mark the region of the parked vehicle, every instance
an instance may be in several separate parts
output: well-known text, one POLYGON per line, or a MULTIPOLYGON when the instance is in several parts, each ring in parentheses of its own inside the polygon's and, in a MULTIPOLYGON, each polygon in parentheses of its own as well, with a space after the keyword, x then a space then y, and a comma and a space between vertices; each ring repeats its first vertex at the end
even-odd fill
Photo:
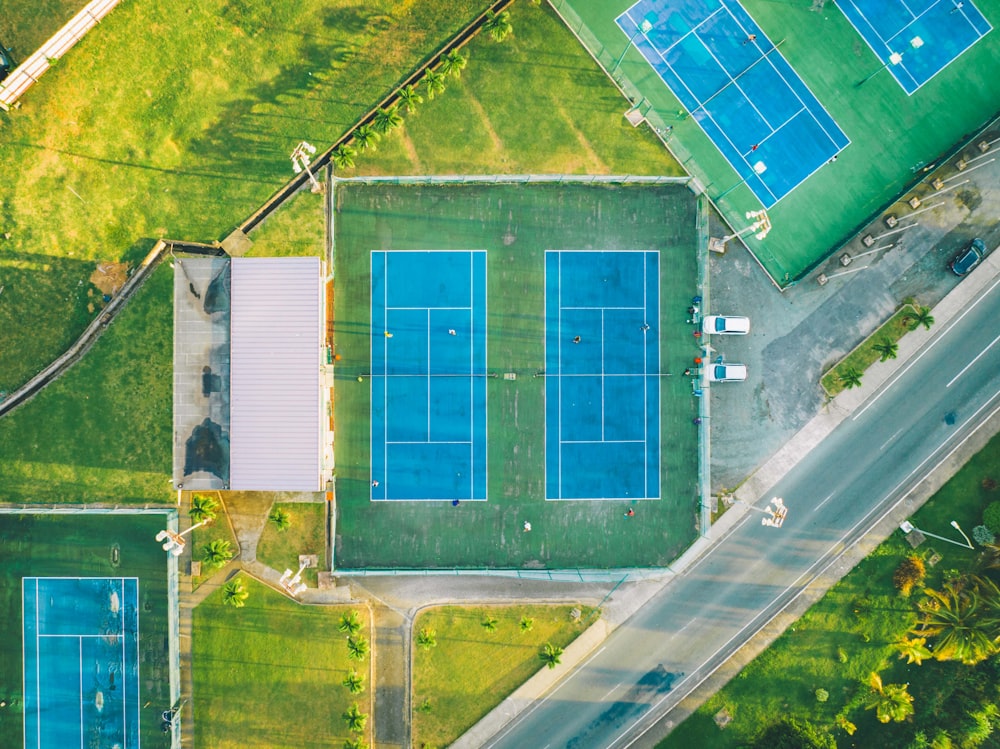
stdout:
POLYGON ((749 318, 742 316, 732 316, 712 315, 704 318, 702 329, 705 334, 733 334, 744 335, 749 333, 750 327, 750 322, 749 318))
POLYGON ((986 253, 985 242, 981 239, 977 238, 972 240, 969 246, 958 253, 949 264, 949 268, 958 276, 963 276, 967 274, 981 262, 986 253))
POLYGON ((4 47, 2 43, 0 43, 0 79, 2 79, 8 75, 15 66, 13 58, 9 50, 4 47))
POLYGON ((711 382, 735 382, 747 380, 747 366, 742 364, 714 363, 709 365, 707 369, 708 380, 711 382))

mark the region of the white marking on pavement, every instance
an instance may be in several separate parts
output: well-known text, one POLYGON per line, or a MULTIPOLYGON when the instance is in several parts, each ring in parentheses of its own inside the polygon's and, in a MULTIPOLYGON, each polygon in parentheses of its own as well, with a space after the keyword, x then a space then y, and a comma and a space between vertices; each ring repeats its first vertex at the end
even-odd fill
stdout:
POLYGON ((939 332, 938 336, 923 348, 917 356, 913 358, 884 384, 883 390, 875 395, 853 416, 852 420, 856 421, 899 379, 918 361, 940 341, 944 338, 944 334, 951 330, 991 292, 1000 284, 1000 279, 997 279, 986 291, 973 302, 956 318, 951 321, 945 330, 939 332))
POLYGON ((1000 336, 997 336, 990 344, 985 347, 981 353, 977 356, 950 381, 947 383, 946 388, 951 386, 956 381, 984 355, 988 352, 990 348, 1000 340, 1000 336))
POLYGON ((879 450, 881 451, 895 439, 903 430, 903 427, 896 432, 887 440, 880 446, 879 450))
MULTIPOLYGON (((850 547, 845 547, 838 554, 834 555, 824 567, 809 578, 812 568, 822 563, 824 557, 839 546, 877 510, 879 506, 895 493, 919 468, 932 459, 942 443, 918 467, 877 502, 872 510, 846 532, 814 563, 790 585, 772 599, 772 604, 797 585, 799 580, 807 579, 807 583, 793 596, 758 627, 751 637, 757 634, 802 595, 811 583, 841 559, 843 555, 850 547)), ((924 475, 929 475, 933 473, 997 414, 1000 410, 998 405, 980 424, 961 440, 924 475)), ((695 674, 741 635, 743 631, 752 625, 754 621, 750 621, 726 642, 694 668, 690 675, 695 674)), ((904 501, 910 492, 906 492, 894 502, 875 520, 869 524, 869 531, 880 523, 904 501)), ((654 721, 644 728, 626 744, 622 745, 621 749, 629 749, 661 720, 663 716, 657 716, 654 721)), ((678 702, 682 701, 718 670, 724 664, 719 664, 679 697, 678 702)), ((675 688, 672 693, 664 696, 647 711, 646 716, 653 715, 664 702, 674 696, 675 688)), ((631 731, 631 726, 621 733, 607 745, 606 749, 611 749, 631 731)), ((968 424, 996 398, 1000 391, 994 395, 962 425, 968 424)), ((689 676, 679 681, 677 688, 686 683, 691 677, 689 676)))
POLYGON ((832 493, 818 504, 813 510, 813 512, 817 511, 831 499, 836 495, 836 492, 832 493))
POLYGON ((504 731, 494 737, 491 743, 484 745, 484 749, 494 746, 516 727, 546 702, 571 679, 586 667, 587 664, 605 650, 607 646, 603 646, 578 666, 541 700, 535 701, 531 708, 518 715, 515 719, 510 722, 504 731))
POLYGON ((620 687, 623 682, 620 682, 605 693, 600 700, 602 702, 613 692, 620 687))

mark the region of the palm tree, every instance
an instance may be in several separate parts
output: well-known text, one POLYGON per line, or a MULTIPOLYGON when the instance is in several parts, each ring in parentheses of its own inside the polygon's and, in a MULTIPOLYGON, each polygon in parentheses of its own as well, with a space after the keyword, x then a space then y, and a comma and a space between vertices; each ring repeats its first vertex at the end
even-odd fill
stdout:
POLYGON ((846 389, 852 389, 861 385, 861 373, 856 368, 850 367, 840 374, 839 379, 840 381, 846 389))
POLYGON ((426 627, 423 627, 419 632, 416 639, 417 644, 424 650, 428 650, 436 646, 436 633, 434 629, 426 627))
POLYGON ((912 316, 913 324, 913 328, 915 328, 919 325, 923 325, 928 331, 935 321, 931 313, 930 307, 922 306, 917 308, 916 312, 912 316))
POLYGON ((907 664, 913 664, 922 665, 922 661, 933 656, 933 653, 926 646, 926 638, 905 638, 893 644, 893 648, 897 650, 899 654, 899 658, 907 658, 907 664))
POLYGON ((215 539, 203 547, 203 561, 206 566, 214 569, 222 566, 232 559, 234 555, 231 542, 225 539, 215 539))
POLYGON ((349 635, 354 635, 361 629, 362 623, 359 615, 357 611, 352 610, 342 615, 338 624, 338 630, 349 635))
POLYGON ((934 657, 940 661, 956 660, 966 665, 974 665, 999 652, 1000 632, 1000 594, 995 583, 985 578, 971 576, 963 583, 945 582, 941 591, 925 589, 925 598, 917 605, 922 617, 913 634, 936 637, 934 657))
POLYGON ((347 641, 348 651, 348 655, 350 659, 361 661, 368 655, 369 649, 369 644, 366 638, 362 636, 350 636, 347 641))
POLYGON ((388 108, 379 108, 376 112, 373 122, 373 128, 381 134, 386 134, 402 124, 403 118, 399 113, 399 109, 398 105, 393 105, 388 108))
POLYGON ((354 157, 356 156, 356 150, 350 145, 345 143, 336 147, 332 153, 332 159, 337 169, 347 169, 355 167, 354 157))
POLYGON ((346 687, 352 694, 361 694, 364 690, 364 677, 360 675, 352 669, 342 681, 342 685, 346 687))
POLYGON ((497 620, 493 617, 488 615, 482 620, 481 624, 488 632, 492 633, 496 631, 497 625, 497 620))
POLYGON ((508 11, 502 11, 499 15, 490 10, 486 15, 486 20, 483 27, 491 36, 497 42, 502 42, 512 31, 512 26, 510 20, 510 15, 508 11))
POLYGON ((533 627, 533 619, 526 616, 523 616, 520 621, 520 628, 522 632, 529 632, 533 627))
POLYGON ((874 672, 870 674, 869 683, 870 691, 865 700, 865 709, 875 709, 877 719, 884 724, 892 721, 901 722, 914 713, 913 698, 908 692, 906 684, 883 684, 880 676, 874 672))
POLYGON ((215 498, 208 495, 195 494, 192 498, 192 502, 189 511, 189 515, 192 521, 196 524, 208 520, 214 520, 217 515, 219 505, 215 498))
POLYGON ((467 59, 457 49, 449 52, 442 57, 439 69, 442 73, 459 78, 462 70, 467 66, 467 59))
POLYGON ((273 507, 270 512, 268 518, 270 522, 274 523, 278 532, 285 532, 289 527, 291 523, 291 519, 287 510, 277 507, 273 507))
POLYGON ((445 77, 444 73, 432 69, 428 69, 423 76, 423 82, 427 91, 427 98, 432 101, 436 95, 444 92, 445 88, 445 77))
POLYGON ((226 584, 223 589, 224 596, 223 601, 224 605, 229 605, 235 608, 240 608, 244 607, 249 594, 239 579, 234 579, 226 584))
POLYGON ((379 133, 374 130, 371 125, 361 125, 354 132, 353 137, 359 149, 363 151, 368 150, 375 151, 377 142, 380 137, 379 133))
POLYGON ((564 651, 563 648, 551 645, 551 643, 546 643, 541 653, 539 653, 539 657, 550 669, 554 669, 557 665, 561 663, 561 657, 564 651))
POLYGON ((408 85, 399 91, 398 96, 399 103, 406 108, 407 113, 412 114, 415 110, 417 105, 423 102, 423 98, 414 85, 408 85))
POLYGON ((367 722, 367 714, 361 712, 357 703, 354 703, 343 715, 350 731, 356 733, 363 733, 367 722))
POLYGON ((898 344, 890 339, 888 338, 884 338, 873 346, 873 348, 876 352, 880 354, 880 361, 884 362, 890 359, 896 359, 898 354, 898 344))

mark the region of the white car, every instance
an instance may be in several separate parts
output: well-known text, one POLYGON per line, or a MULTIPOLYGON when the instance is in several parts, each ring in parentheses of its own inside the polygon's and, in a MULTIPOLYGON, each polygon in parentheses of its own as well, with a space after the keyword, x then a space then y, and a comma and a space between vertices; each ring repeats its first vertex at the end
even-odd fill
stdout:
POLYGON ((748 317, 740 316, 732 316, 712 315, 704 317, 702 329, 705 334, 733 334, 744 335, 749 333, 750 327, 750 322, 748 317))
POLYGON ((709 382, 735 382, 747 380, 747 366, 743 364, 712 363, 707 366, 707 374, 709 382))

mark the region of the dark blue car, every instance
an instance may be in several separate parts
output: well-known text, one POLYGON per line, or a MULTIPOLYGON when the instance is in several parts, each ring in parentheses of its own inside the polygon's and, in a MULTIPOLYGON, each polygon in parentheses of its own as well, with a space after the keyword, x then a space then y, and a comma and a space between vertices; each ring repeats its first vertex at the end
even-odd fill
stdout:
POLYGON ((967 274, 980 263, 985 255, 985 245, 982 239, 975 238, 968 247, 957 254, 949 264, 949 268, 958 276, 963 276, 967 274))

